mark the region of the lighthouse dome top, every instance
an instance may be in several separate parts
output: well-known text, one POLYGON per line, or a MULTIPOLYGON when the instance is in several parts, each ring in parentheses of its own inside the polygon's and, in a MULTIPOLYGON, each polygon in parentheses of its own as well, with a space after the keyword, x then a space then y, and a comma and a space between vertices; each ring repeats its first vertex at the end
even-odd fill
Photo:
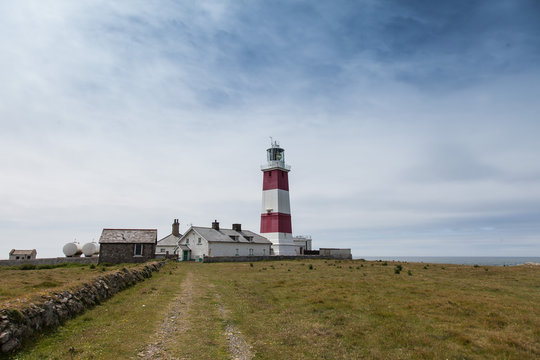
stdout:
POLYGON ((284 149, 280 147, 279 143, 275 140, 271 140, 271 147, 267 149, 267 164, 262 166, 261 168, 263 171, 272 169, 276 168, 277 169, 281 169, 286 171, 290 171, 290 166, 285 164, 285 158, 284 149))

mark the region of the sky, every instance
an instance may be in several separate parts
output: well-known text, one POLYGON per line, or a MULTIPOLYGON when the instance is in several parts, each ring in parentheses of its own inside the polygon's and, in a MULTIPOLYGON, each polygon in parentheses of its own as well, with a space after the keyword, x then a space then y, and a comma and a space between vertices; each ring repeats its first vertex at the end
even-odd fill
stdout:
POLYGON ((540 2, 534 0, 504 1, 361 0, 357 1, 221 1, 0 0, 0 258, 7 258, 11 249, 37 248, 39 258, 61 256, 63 244, 75 240, 84 243, 99 239, 102 228, 157 228, 159 238, 169 235, 174 218, 180 219, 182 233, 192 225, 207 226, 216 218, 224 228, 240 222, 245 229, 260 230, 262 172, 271 137, 279 141, 292 168, 289 177, 293 234, 313 236, 313 247, 351 247, 354 256, 540 256, 540 2))

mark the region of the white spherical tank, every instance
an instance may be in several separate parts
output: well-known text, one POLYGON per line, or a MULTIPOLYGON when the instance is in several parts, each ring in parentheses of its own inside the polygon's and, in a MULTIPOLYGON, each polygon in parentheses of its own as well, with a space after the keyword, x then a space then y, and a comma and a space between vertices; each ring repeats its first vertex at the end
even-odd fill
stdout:
POLYGON ((79 242, 70 242, 66 244, 65 244, 63 248, 63 253, 64 253, 66 257, 79 257, 82 253, 82 248, 79 242))
POLYGON ((99 244, 95 242, 89 242, 91 243, 87 243, 82 247, 82 251, 85 257, 89 257, 96 256, 99 254, 99 244))

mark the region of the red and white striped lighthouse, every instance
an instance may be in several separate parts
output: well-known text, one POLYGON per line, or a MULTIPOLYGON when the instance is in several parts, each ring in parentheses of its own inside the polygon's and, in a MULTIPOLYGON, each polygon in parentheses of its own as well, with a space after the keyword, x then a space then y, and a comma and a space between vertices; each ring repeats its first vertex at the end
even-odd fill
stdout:
POLYGON ((262 166, 263 176, 263 194, 260 233, 272 242, 273 255, 296 255, 292 234, 291 214, 290 205, 288 179, 289 166, 285 164, 284 149, 282 149, 276 141, 272 141, 271 146, 267 151, 267 164, 262 166))

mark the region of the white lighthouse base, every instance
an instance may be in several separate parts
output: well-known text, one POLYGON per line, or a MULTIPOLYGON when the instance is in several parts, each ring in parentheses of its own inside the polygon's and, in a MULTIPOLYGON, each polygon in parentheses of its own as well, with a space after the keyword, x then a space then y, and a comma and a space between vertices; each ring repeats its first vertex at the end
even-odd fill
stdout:
POLYGON ((293 239, 292 234, 286 233, 279 233, 264 233, 260 235, 262 235, 272 242, 273 255, 292 256, 296 255, 295 245, 293 239))

